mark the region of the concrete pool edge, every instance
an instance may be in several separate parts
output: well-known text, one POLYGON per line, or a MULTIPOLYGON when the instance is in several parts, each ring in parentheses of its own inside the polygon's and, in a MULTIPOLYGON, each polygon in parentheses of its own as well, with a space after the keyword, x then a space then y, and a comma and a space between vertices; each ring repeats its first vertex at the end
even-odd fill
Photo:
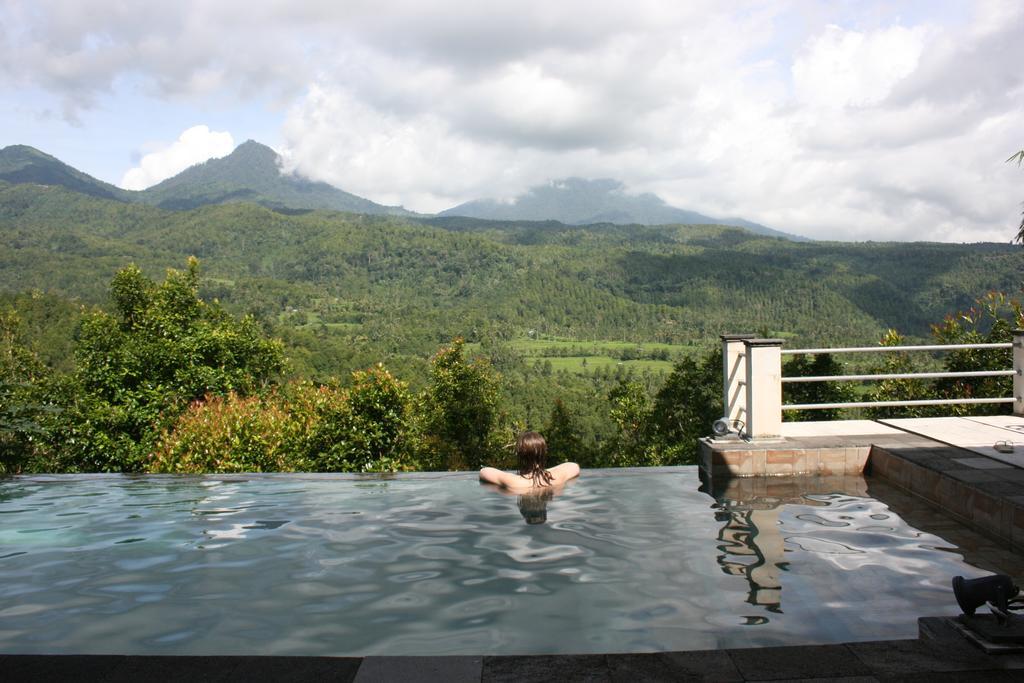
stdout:
POLYGON ((6 681, 71 680, 120 681, 153 680, 170 681, 331 680, 367 683, 374 681, 449 681, 636 680, 698 680, 735 681, 814 679, 873 681, 952 677, 958 680, 1018 680, 1024 667, 1024 654, 990 655, 970 643, 957 630, 952 617, 925 617, 919 619, 919 638, 912 640, 865 641, 844 644, 626 654, 401 657, 149 656, 119 655, 0 655, 0 668, 6 681))

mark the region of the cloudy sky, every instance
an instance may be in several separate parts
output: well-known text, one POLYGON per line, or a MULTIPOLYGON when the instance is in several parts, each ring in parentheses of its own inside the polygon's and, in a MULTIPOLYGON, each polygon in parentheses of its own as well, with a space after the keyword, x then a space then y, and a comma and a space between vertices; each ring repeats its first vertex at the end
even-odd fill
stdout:
POLYGON ((249 137, 271 145, 287 159, 286 168, 380 202, 431 213, 479 197, 511 198, 532 185, 567 176, 619 178, 631 191, 656 193, 671 204, 717 216, 739 216, 783 230, 821 239, 1010 240, 1020 222, 1024 169, 1003 161, 1024 144, 1024 2, 1003 2, 814 2, 810 0, 724 3, 700 0, 511 0, 327 0, 317 1, 181 0, 160 3, 113 0, 4 0, 0 5, 0 144, 31 144, 101 179, 132 189, 142 189, 199 161, 226 154, 249 137))

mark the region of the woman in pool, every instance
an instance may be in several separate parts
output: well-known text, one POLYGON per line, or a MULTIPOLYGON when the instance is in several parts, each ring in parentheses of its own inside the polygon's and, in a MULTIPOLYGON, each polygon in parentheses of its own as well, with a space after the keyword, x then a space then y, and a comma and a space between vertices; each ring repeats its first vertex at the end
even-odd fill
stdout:
POLYGON ((512 492, 521 493, 539 492, 543 488, 560 486, 569 480, 579 476, 580 469, 577 463, 566 462, 551 468, 545 468, 547 452, 547 443, 538 432, 528 431, 520 435, 514 448, 519 462, 518 473, 505 472, 492 467, 484 467, 480 472, 479 477, 481 481, 493 484, 512 492))

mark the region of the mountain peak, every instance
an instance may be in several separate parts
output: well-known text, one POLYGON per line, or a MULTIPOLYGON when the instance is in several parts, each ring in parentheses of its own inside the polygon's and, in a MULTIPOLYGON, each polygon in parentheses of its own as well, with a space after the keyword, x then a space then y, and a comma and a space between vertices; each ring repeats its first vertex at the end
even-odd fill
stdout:
POLYGON ((276 166, 280 155, 268 146, 251 139, 250 139, 237 146, 227 158, 235 157, 262 161, 264 162, 268 161, 272 163, 276 166))
POLYGON ((293 174, 282 174, 279 155, 271 147, 250 139, 235 148, 229 155, 199 163, 143 191, 128 191, 101 181, 77 170, 56 158, 27 145, 12 145, 0 149, 0 180, 15 184, 30 184, 62 186, 74 191, 101 198, 148 204, 171 210, 186 210, 205 205, 235 202, 251 202, 284 212, 302 212, 321 209, 373 214, 416 215, 399 207, 384 206, 329 185, 293 174))
MULTIPOLYGON (((599 193, 606 193, 620 191, 625 191, 625 186, 623 182, 615 179, 607 178, 590 179, 573 176, 567 178, 549 181, 548 187, 561 190, 568 189, 576 191, 585 191, 599 193)), ((531 188, 532 191, 539 188, 531 188)))
POLYGON ((22 167, 32 164, 47 164, 58 165, 70 168, 51 155, 31 146, 19 144, 14 144, 0 149, 0 172, 10 171, 16 167, 22 167))
POLYGON ((7 158, 17 156, 28 156, 41 157, 53 159, 53 157, 35 148, 28 145, 18 144, 13 144, 0 149, 0 157, 7 158))
POLYGON ((583 225, 599 223, 655 225, 670 224, 715 224, 744 228, 757 233, 794 239, 799 238, 741 219, 719 219, 669 205, 662 198, 650 193, 631 195, 623 181, 609 178, 593 179, 569 177, 533 187, 512 200, 503 202, 489 199, 471 201, 441 212, 440 216, 462 216, 481 219, 538 221, 553 220, 572 225, 583 225))
POLYGON ((66 187, 74 191, 96 197, 126 201, 130 193, 79 171, 48 154, 28 145, 11 145, 0 149, 0 179, 14 184, 23 183, 66 187))
POLYGON ((305 210, 325 209, 376 214, 409 214, 400 208, 383 206, 326 184, 293 174, 282 174, 280 156, 271 147, 250 139, 239 145, 228 156, 206 160, 142 192, 144 201, 169 209, 189 209, 200 205, 244 201, 257 203, 274 209, 305 210))

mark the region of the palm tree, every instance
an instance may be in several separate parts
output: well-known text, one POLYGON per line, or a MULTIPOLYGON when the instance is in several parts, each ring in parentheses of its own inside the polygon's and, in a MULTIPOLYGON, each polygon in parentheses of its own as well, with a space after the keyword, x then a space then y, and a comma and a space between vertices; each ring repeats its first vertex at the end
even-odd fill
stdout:
MULTIPOLYGON (((1024 161, 1024 150, 1020 150, 1005 161, 1008 163, 1013 161, 1017 161, 1019 167, 1024 161)), ((1013 241, 1024 244, 1024 217, 1022 217, 1021 223, 1016 236, 1013 241)))

